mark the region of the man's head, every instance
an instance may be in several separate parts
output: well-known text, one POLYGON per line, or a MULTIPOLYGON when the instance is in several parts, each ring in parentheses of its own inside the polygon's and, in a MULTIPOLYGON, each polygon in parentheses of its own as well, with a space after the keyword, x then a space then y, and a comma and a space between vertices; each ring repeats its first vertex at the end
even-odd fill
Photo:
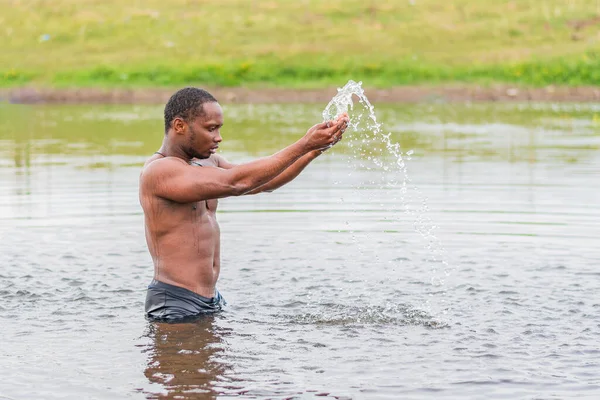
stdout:
POLYGON ((184 88, 173 94, 167 103, 164 110, 165 134, 175 143, 179 145, 189 158, 207 158, 218 148, 218 143, 222 140, 219 130, 223 124, 223 115, 222 110, 216 99, 205 90, 197 88, 184 88))
POLYGON ((195 118, 203 115, 204 111, 202 106, 206 103, 217 102, 217 100, 208 92, 202 89, 189 87, 180 90, 173 94, 167 103, 164 110, 165 133, 168 133, 174 119, 178 117, 189 123, 195 118))

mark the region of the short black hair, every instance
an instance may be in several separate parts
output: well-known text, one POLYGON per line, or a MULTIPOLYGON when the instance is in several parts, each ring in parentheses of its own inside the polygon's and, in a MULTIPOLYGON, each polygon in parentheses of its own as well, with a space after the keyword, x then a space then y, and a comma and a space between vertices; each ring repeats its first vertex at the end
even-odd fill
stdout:
POLYGON ((171 125, 171 122, 177 117, 181 117, 184 121, 189 122, 195 118, 203 114, 203 109, 202 104, 210 102, 218 102, 217 99, 205 90, 198 88, 189 87, 181 89, 171 96, 166 105, 164 111, 165 133, 167 133, 171 125))

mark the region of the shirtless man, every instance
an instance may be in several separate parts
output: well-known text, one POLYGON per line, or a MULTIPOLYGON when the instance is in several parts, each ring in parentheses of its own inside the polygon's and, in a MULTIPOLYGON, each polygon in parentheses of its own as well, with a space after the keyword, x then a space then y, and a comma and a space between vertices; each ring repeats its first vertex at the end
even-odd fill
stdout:
POLYGON ((151 320, 176 321, 220 310, 225 301, 215 287, 220 271, 220 231, 216 220, 217 198, 273 191, 297 177, 306 166, 326 149, 340 141, 349 121, 347 114, 340 115, 336 121, 315 125, 299 140, 271 156, 240 165, 233 165, 215 153, 221 140, 220 130, 224 122, 222 109, 214 97, 202 89, 186 88, 175 93, 166 104, 164 112, 165 134, 161 148, 146 162, 140 176, 139 196, 145 217, 145 229, 147 244, 154 263, 154 279, 148 287, 145 308, 146 317, 151 320))

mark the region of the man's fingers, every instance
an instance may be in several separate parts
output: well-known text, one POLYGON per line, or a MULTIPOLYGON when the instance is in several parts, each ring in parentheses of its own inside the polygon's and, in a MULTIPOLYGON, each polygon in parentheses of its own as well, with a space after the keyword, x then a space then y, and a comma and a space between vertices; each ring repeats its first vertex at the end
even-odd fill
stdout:
POLYGON ((326 130, 327 134, 331 135, 335 133, 339 128, 338 124, 332 124, 332 126, 328 127, 326 130))
POLYGON ((330 137, 329 142, 332 145, 338 142, 348 126, 349 120, 345 113, 338 117, 336 121, 327 121, 318 126, 318 129, 323 131, 323 133, 330 137))
POLYGON ((332 144, 333 145, 337 144, 338 142, 342 140, 343 136, 340 134, 341 135, 337 135, 334 140, 332 144))
POLYGON ((349 121, 349 117, 347 113, 343 113, 339 115, 337 119, 337 122, 340 123, 348 122, 349 121))
POLYGON ((343 131, 347 128, 349 121, 348 115, 345 113, 344 113, 339 117, 338 121, 338 125, 339 125, 341 130, 343 131))
POLYGON ((349 123, 349 119, 346 113, 345 113, 337 117, 336 120, 332 121, 326 121, 324 124, 323 128, 328 129, 334 130, 347 127, 348 123, 349 123))
POLYGON ((337 143, 340 139, 341 141, 344 131, 344 129, 339 129, 334 135, 334 143, 337 143))

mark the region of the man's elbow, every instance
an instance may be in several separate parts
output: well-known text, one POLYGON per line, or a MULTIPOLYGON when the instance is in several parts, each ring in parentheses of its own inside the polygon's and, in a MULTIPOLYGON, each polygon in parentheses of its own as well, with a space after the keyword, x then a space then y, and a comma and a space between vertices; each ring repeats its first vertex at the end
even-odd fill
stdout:
POLYGON ((239 196, 243 195, 254 188, 251 180, 246 177, 241 177, 235 173, 235 169, 231 169, 226 171, 228 178, 226 181, 227 190, 231 196, 239 196))
POLYGON ((240 194, 245 195, 254 195, 262 193, 270 193, 274 191, 276 189, 274 188, 270 188, 258 187, 244 192, 240 194))
POLYGON ((238 196, 250 194, 256 194, 262 192, 271 192, 276 189, 270 186, 260 182, 260 184, 253 180, 249 179, 244 179, 235 181, 230 184, 232 196, 238 196))
POLYGON ((241 196, 252 190, 252 187, 251 187, 247 184, 240 182, 236 182, 238 183, 232 184, 230 190, 232 195, 235 196, 241 196))
POLYGON ((252 194, 267 193, 271 193, 276 189, 275 187, 271 187, 267 184, 258 187, 246 193, 247 194, 252 194))

